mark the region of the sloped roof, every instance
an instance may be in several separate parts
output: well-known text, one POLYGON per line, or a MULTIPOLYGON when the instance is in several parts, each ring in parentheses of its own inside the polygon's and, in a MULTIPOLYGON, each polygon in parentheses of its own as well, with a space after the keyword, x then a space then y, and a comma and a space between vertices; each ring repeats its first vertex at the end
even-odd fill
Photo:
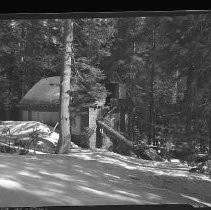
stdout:
POLYGON ((41 104, 59 104, 59 100, 60 90, 59 86, 60 84, 60 77, 58 76, 54 76, 56 77, 51 77, 42 79, 31 88, 22 99, 19 104, 21 105, 30 104, 28 105, 34 104, 32 105, 41 104))
MULTIPOLYGON (((55 77, 50 77, 42 79, 33 86, 26 94, 21 100, 19 103, 19 106, 32 105, 59 105, 60 87, 60 76, 53 76, 55 77)), ((101 100, 96 102, 95 104, 99 106, 101 106, 105 103, 105 99, 103 99, 101 100)), ((76 85, 72 85, 71 90, 74 91, 78 90, 78 88, 76 85)))

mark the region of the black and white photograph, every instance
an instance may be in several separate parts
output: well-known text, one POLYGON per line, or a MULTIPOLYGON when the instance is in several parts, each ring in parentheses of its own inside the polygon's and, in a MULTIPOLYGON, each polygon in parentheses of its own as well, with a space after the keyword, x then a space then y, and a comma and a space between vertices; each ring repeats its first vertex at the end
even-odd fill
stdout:
POLYGON ((82 206, 128 206, 132 207, 155 206, 184 206, 200 208, 211 207, 211 11, 156 12, 139 12, 129 13, 125 12, 101 13, 92 15, 88 13, 84 16, 77 12, 72 16, 57 14, 34 15, 24 14, 17 16, 8 14, 0 17, 0 208, 25 207, 40 208, 82 206))

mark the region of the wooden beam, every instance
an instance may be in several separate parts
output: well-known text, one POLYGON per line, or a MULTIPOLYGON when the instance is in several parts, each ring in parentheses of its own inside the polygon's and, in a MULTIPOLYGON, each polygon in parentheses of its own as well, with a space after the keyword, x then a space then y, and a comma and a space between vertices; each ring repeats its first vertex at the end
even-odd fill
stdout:
POLYGON ((133 143, 118 132, 103 122, 99 120, 98 119, 97 124, 98 129, 102 128, 106 131, 104 132, 107 133, 119 140, 123 142, 139 157, 144 157, 144 159, 159 161, 160 161, 164 160, 151 148, 144 142, 142 142, 142 144, 137 147, 135 147, 133 143))
POLYGON ((97 121, 97 125, 99 125, 99 127, 103 127, 103 129, 104 129, 115 137, 123 141, 127 145, 131 148, 133 148, 133 143, 126 138, 118 132, 116 131, 112 128, 108 126, 108 125, 101 121, 97 121))

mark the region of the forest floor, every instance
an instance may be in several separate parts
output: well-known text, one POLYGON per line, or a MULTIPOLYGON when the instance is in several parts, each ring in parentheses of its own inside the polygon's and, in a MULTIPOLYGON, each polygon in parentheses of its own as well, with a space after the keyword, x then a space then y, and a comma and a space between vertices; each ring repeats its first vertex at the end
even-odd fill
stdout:
POLYGON ((128 204, 132 205, 175 204, 188 204, 198 207, 211 206, 211 180, 207 175, 189 173, 187 166, 176 163, 169 163, 148 161, 124 156, 103 150, 81 150, 83 151, 73 153, 66 155, 45 154, 29 155, 24 155, 0 153, 0 207, 14 207, 29 206, 33 207, 50 206, 92 205, 121 205, 128 204))

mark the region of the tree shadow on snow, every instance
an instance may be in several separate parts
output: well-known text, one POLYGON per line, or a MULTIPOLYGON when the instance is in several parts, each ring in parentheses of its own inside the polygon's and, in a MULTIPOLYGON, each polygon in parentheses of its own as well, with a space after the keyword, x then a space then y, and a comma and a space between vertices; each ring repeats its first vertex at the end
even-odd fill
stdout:
POLYGON ((22 206, 79 205, 104 205, 127 204, 157 204, 180 203, 193 203, 191 199, 174 193, 161 188, 154 187, 148 183, 129 178, 137 174, 131 172, 133 165, 127 163, 122 160, 121 161, 114 158, 103 157, 103 154, 83 153, 79 154, 63 155, 43 155, 31 156, 9 155, 0 155, 0 167, 1 171, 0 178, 0 202, 1 206, 22 206), (114 164, 115 160, 117 164, 114 164))

